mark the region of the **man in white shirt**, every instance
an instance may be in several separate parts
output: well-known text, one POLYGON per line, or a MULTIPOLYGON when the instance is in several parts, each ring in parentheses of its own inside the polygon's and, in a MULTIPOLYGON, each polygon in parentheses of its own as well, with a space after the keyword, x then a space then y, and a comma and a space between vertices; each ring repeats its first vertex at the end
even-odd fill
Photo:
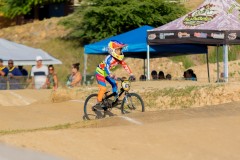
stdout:
POLYGON ((32 82, 33 86, 35 89, 39 89, 44 88, 44 86, 46 83, 48 73, 48 69, 47 66, 43 65, 42 62, 42 58, 41 56, 37 56, 36 59, 36 66, 33 66, 31 72, 32 82))

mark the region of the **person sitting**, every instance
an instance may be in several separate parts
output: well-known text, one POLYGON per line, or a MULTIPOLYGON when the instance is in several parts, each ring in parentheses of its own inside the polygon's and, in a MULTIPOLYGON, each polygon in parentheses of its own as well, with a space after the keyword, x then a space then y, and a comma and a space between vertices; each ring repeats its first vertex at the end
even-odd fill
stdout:
POLYGON ((158 78, 157 72, 158 71, 154 70, 151 72, 152 80, 157 80, 158 78))
POLYGON ((146 81, 146 76, 145 75, 141 75, 139 79, 141 81, 146 81))
POLYGON ((225 82, 224 75, 223 71, 220 75, 220 77, 216 82, 216 83, 219 82, 225 82))
POLYGON ((171 80, 172 77, 171 74, 167 74, 166 77, 167 80, 171 80))
POLYGON ((161 79, 165 79, 164 72, 163 71, 159 71, 158 78, 158 79, 163 80, 161 79))
POLYGON ((79 71, 79 67, 80 63, 74 63, 76 64, 72 64, 72 72, 69 76, 67 82, 67 86, 71 88, 71 87, 80 86, 82 78, 81 73, 79 71))
POLYGON ((197 77, 193 70, 192 69, 188 69, 186 72, 185 78, 186 77, 185 79, 188 80, 197 81, 197 77))

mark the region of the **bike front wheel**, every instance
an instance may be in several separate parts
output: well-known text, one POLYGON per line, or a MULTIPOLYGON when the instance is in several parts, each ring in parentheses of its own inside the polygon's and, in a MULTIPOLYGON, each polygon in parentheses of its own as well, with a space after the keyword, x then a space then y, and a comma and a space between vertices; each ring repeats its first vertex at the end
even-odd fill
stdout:
POLYGON ((101 107, 96 105, 97 101, 97 96, 99 95, 95 94, 90 94, 92 95, 89 95, 85 101, 84 106, 84 119, 91 120, 95 119, 99 119, 104 118, 104 111, 101 107))
POLYGON ((141 96, 137 95, 139 94, 133 93, 127 93, 124 98, 121 105, 121 110, 122 114, 133 113, 139 112, 143 112, 145 111, 144 104, 143 100, 142 100, 141 96))

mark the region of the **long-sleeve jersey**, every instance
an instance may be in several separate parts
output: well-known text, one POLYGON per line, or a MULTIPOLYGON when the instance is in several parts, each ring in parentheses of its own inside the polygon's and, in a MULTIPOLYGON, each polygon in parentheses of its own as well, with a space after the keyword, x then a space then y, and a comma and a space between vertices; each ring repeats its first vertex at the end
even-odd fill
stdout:
POLYGON ((124 69, 130 74, 132 73, 131 69, 128 66, 123 60, 121 61, 118 60, 111 55, 108 55, 103 62, 102 62, 97 66, 101 69, 104 70, 105 74, 106 74, 105 76, 109 75, 110 74, 112 69, 114 68, 119 64, 121 64, 124 69))

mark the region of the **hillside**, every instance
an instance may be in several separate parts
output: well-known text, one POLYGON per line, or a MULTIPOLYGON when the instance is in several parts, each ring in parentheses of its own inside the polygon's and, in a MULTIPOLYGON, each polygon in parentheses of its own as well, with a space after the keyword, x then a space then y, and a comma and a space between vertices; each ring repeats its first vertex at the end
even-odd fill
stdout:
MULTIPOLYGON (((19 26, 16 26, 0 29, 0 37, 16 42, 28 45, 33 47, 40 48, 46 51, 63 62, 63 65, 56 66, 56 68, 62 84, 64 84, 66 79, 66 75, 70 72, 70 67, 72 63, 80 62, 81 64, 80 70, 83 71, 83 48, 76 43, 65 41, 60 39, 69 32, 63 26, 57 24, 63 18, 52 18, 50 19, 46 19, 42 21, 35 21, 35 22, 19 26)), ((174 62, 168 58, 159 58, 155 59, 151 59, 150 71, 155 70, 158 72, 162 70, 165 74, 171 74, 174 79, 181 79, 185 70, 183 62, 174 62)), ((195 67, 190 67, 195 70, 199 80, 207 81, 207 75, 206 64, 203 64, 203 60, 206 57, 202 55, 198 56, 191 55, 187 57, 195 67)), ((129 64, 137 78, 144 73, 143 60, 129 58, 125 61, 129 64)), ((230 78, 234 80, 238 79, 239 75, 239 64, 240 64, 237 60, 236 62, 231 62, 229 66, 229 74, 230 78)), ((90 74, 94 73, 94 69, 97 64, 104 58, 100 56, 89 56, 88 65, 88 73, 90 74)), ((202 0, 197 0, 193 2, 192 0, 188 0, 185 4, 188 9, 191 10, 196 7, 204 1, 202 0)), ((216 73, 216 64, 210 64, 210 74, 213 82, 215 81, 217 76, 216 73)), ((118 69, 117 72, 123 75, 127 74, 122 69, 118 69)), ((222 63, 220 66, 220 72, 222 72, 222 63)))

